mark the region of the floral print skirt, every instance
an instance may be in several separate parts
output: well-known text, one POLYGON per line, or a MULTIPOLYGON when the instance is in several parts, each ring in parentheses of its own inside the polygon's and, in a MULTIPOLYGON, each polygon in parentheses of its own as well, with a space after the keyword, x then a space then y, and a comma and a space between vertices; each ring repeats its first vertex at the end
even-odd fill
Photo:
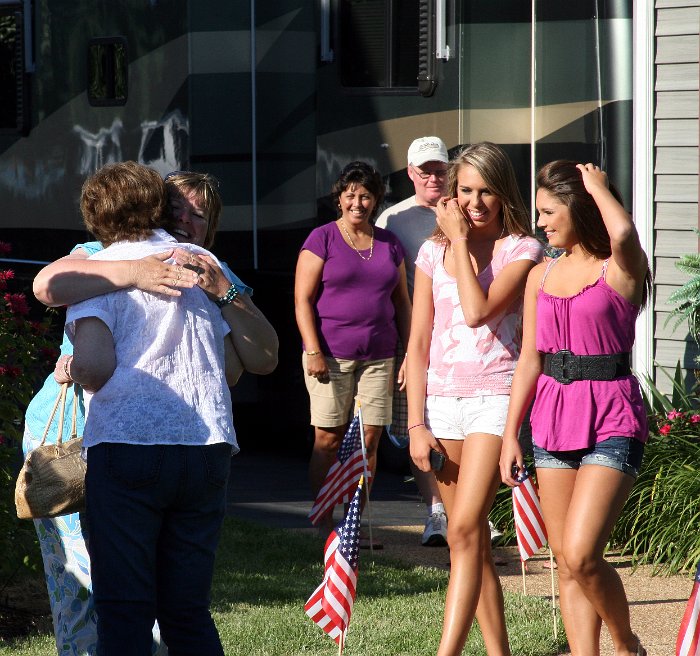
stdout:
MULTIPOLYGON (((53 621, 58 656, 94 656, 97 652, 97 618, 94 606, 90 573, 90 560, 86 542, 87 532, 84 517, 79 512, 55 518, 34 520, 42 556, 53 621)), ((167 648, 160 641, 159 628, 157 622, 153 628, 154 641, 152 655, 163 656, 167 655, 167 648)), ((25 454, 39 444, 40 440, 30 434, 25 428, 23 447, 25 454)))

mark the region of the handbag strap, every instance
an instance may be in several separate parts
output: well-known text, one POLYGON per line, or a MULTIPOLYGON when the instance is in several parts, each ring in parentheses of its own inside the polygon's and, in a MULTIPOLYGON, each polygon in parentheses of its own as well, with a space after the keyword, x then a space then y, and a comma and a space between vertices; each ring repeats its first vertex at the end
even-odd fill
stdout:
POLYGON ((77 390, 77 383, 73 382, 73 404, 72 408, 71 429, 70 439, 77 438, 77 407, 78 403, 77 390))
MULTIPOLYGON (((69 383, 62 383, 48 419, 41 441, 40 446, 44 445, 58 408, 60 403, 58 431, 56 444, 61 445, 62 441, 67 391, 69 383)), ((71 438, 77 437, 77 404, 78 402, 76 385, 73 383, 73 405, 71 421, 71 438)))

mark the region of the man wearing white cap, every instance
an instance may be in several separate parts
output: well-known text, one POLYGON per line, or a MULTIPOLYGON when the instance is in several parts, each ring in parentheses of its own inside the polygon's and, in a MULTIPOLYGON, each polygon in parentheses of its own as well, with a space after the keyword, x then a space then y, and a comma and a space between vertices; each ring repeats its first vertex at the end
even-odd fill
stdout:
MULTIPOLYGON (((390 230, 398 237, 406 253, 405 262, 409 295, 412 299, 416 258, 421 245, 432 233, 436 225, 434 209, 441 197, 445 195, 447 186, 447 164, 449 160, 446 145, 440 138, 433 136, 416 138, 409 147, 407 173, 414 185, 415 194, 384 211, 377 219, 376 226, 390 230)), ((428 517, 421 543, 426 546, 443 546, 447 544, 447 519, 434 475, 430 472, 422 472, 411 462, 411 469, 420 493, 428 509, 428 517)), ((388 429, 388 434, 395 445, 404 447, 408 444, 406 398, 405 391, 399 391, 396 384, 394 395, 394 414, 392 424, 388 429)), ((399 361, 395 370, 399 371, 399 361)))

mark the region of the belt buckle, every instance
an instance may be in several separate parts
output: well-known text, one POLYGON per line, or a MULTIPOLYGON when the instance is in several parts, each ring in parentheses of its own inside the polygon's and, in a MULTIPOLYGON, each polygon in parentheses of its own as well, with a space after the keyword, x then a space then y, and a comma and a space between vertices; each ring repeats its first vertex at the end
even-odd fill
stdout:
POLYGON ((567 350, 560 350, 551 355, 550 364, 551 375, 560 383, 567 385, 580 377, 580 365, 571 351, 567 350), (571 368, 577 368, 577 372, 570 372, 573 377, 569 378, 567 375, 571 368))

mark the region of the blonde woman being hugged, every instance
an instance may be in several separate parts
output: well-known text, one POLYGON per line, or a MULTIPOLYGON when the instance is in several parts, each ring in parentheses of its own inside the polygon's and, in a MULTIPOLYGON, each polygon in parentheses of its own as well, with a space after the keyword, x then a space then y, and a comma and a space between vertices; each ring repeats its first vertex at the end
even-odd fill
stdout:
POLYGON ((510 655, 503 611, 503 596, 492 558, 487 516, 500 481, 498 466, 513 371, 520 351, 522 297, 528 272, 542 257, 542 246, 533 238, 527 211, 518 189, 512 164, 502 149, 491 142, 469 145, 449 166, 448 197, 439 202, 436 211, 438 227, 417 256, 411 331, 407 363, 410 451, 415 464, 424 471, 430 470, 430 449, 442 452, 447 460, 436 476, 449 521, 448 532, 451 566, 439 656, 460 655, 476 614, 489 656, 510 655))
POLYGON ((524 462, 517 438, 518 430, 531 399, 537 393, 531 416, 535 461, 541 501, 550 545, 558 563, 561 612, 573 656, 600 655, 601 622, 606 622, 617 656, 643 656, 647 653, 631 629, 628 603, 620 577, 602 556, 614 524, 628 496, 640 467, 647 434, 646 415, 638 382, 629 371, 636 318, 645 301, 650 283, 647 260, 631 218, 608 185, 607 175, 595 165, 558 161, 545 165, 537 177, 538 225, 544 230, 550 244, 565 251, 563 256, 534 268, 528 279, 525 295, 523 350, 515 375, 500 464, 503 482, 513 487, 524 462))

